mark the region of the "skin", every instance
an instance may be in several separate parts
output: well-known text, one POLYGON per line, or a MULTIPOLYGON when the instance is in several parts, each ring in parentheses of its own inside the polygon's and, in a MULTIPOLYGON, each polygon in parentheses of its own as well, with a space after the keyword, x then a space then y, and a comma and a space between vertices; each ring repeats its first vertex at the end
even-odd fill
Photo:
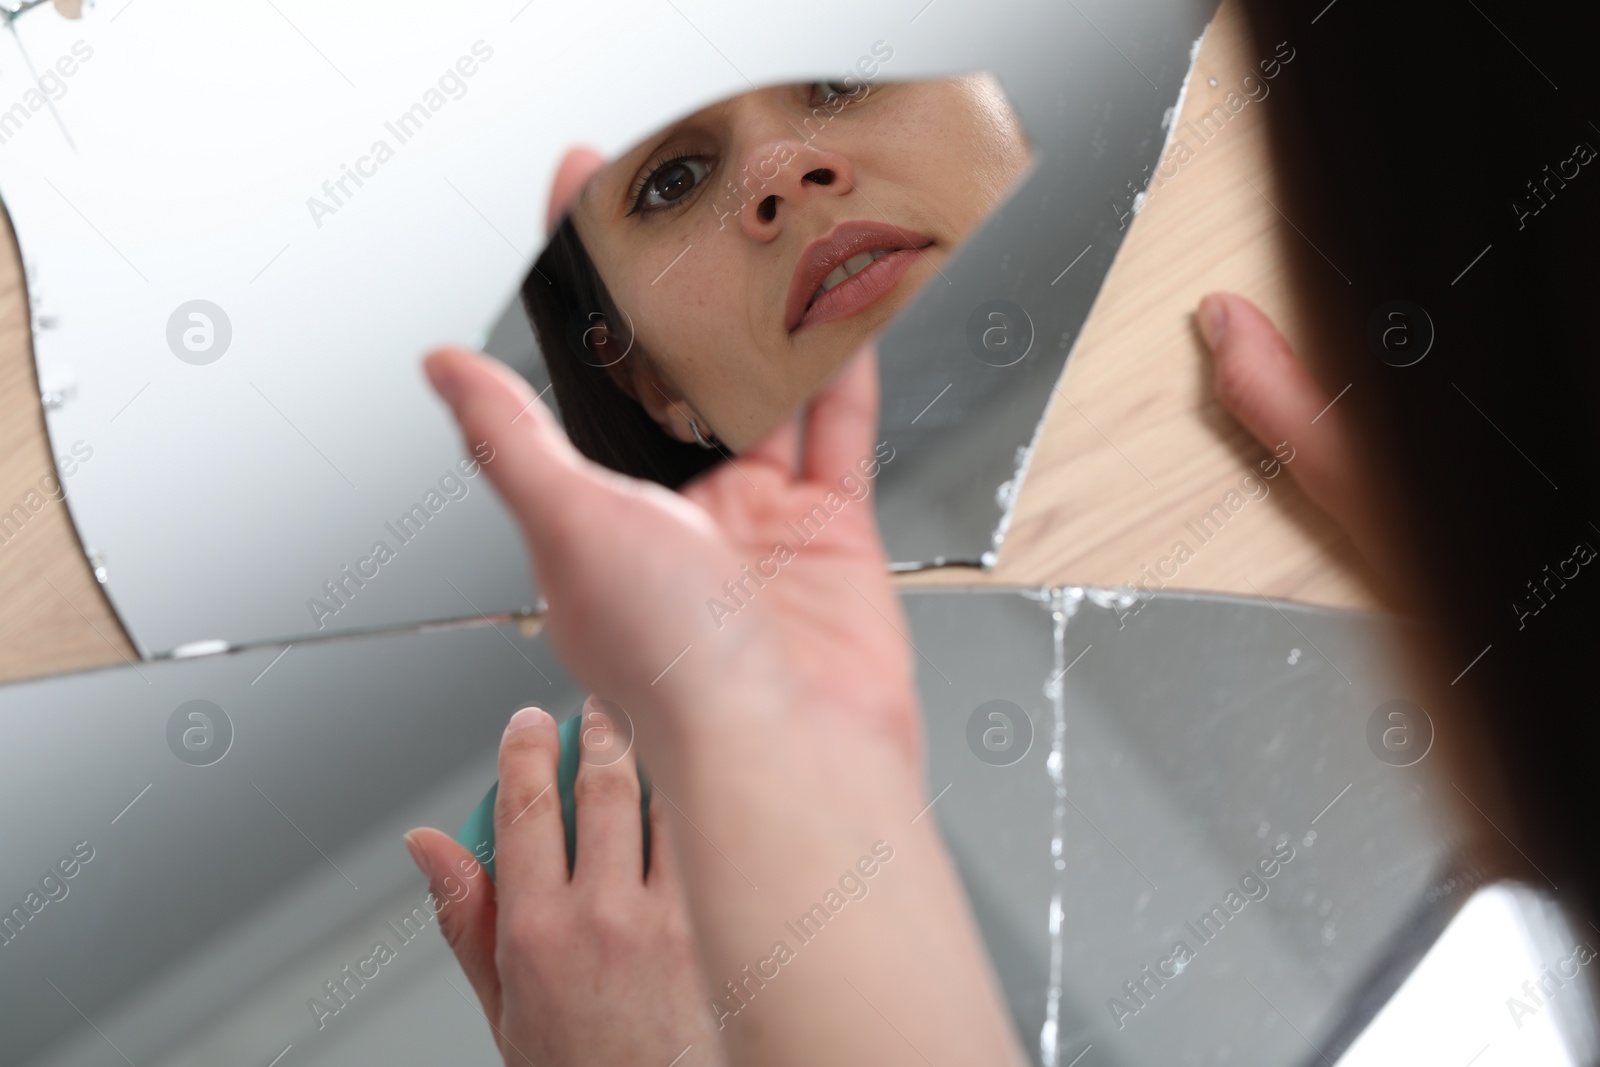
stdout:
POLYGON ((689 417, 735 452, 744 452, 825 381, 927 283, 1025 171, 1031 157, 1025 136, 996 82, 985 74, 953 79, 864 86, 848 99, 827 103, 818 82, 751 91, 684 118, 599 171, 572 211, 578 233, 627 322, 609 326, 625 339, 631 323, 633 348, 615 370, 618 381, 670 435, 690 442, 689 417), (791 278, 805 247, 849 219, 888 223, 933 240, 895 289, 853 316, 789 333, 784 317, 791 278), (648 197, 661 210, 638 210, 634 192, 669 159, 686 154, 710 167, 690 174, 687 160, 676 167, 689 191, 676 200, 648 197))
MULTIPOLYGON (((699 955, 715 989, 767 955, 789 922, 800 916, 880 841, 894 850, 865 898, 837 916, 830 928, 720 1032, 729 1062, 769 1064, 922 1064, 929 1049, 946 1062, 1005 1064, 1024 1062, 956 872, 933 819, 913 820, 928 803, 921 768, 921 721, 903 619, 869 503, 844 506, 737 615, 720 626, 705 606, 723 584, 785 537, 784 524, 799 519, 874 453, 878 399, 875 363, 869 349, 818 395, 804 414, 804 454, 799 416, 789 418, 737 460, 712 471, 680 494, 606 470, 581 457, 523 380, 497 362, 457 349, 431 355, 425 367, 470 440, 492 442, 498 457, 489 475, 523 529, 549 609, 544 630, 577 681, 625 708, 634 721, 638 753, 673 813, 671 832, 699 955)), ((508 871, 497 898, 494 966, 502 996, 484 1007, 510 1041, 573 1023, 540 1004, 529 971, 550 943, 512 916, 537 914, 540 897, 508 871)), ((604 1000, 580 1015, 584 1027, 637 1025, 629 1004, 604 1000)), ((526 803, 543 787, 513 770, 500 787, 526 803)), ((596 961, 564 941, 570 982, 582 981, 596 961)), ((517 838, 501 843, 497 863, 517 864, 517 838)))
MULTIPOLYGON (((931 819, 908 825, 905 812, 920 810, 920 729, 898 612, 869 508, 847 509, 727 628, 708 627, 695 602, 780 535, 774 525, 816 502, 836 475, 870 452, 876 396, 871 362, 860 360, 806 412, 807 455, 796 465, 797 420, 787 420, 739 462, 716 471, 682 497, 605 471, 578 457, 521 381, 483 358, 451 350, 430 356, 428 372, 473 441, 481 435, 509 457, 490 474, 522 523, 550 601, 550 635, 579 676, 640 711, 638 738, 662 791, 705 844, 685 849, 685 830, 652 804, 653 866, 642 871, 633 754, 609 766, 580 765, 578 869, 566 877, 555 781, 555 724, 537 708, 517 713, 502 744, 498 888, 478 870, 470 894, 444 908, 440 925, 484 1005, 507 1063, 631 1063, 684 1054, 684 1063, 923 1062, 923 1048, 956 1062, 1017 1062, 1019 1057, 951 865, 931 819), (736 978, 785 919, 798 914, 868 840, 893 838, 897 855, 873 883, 879 905, 851 913, 856 931, 806 955, 806 968, 782 971, 783 996, 766 996, 716 1029, 706 1007, 707 972, 736 978), (691 635, 702 649, 658 691, 649 676, 691 635), (514 421, 531 401, 529 426, 514 421), (841 596, 845 579, 862 595, 841 596)), ((1195 323, 1213 354, 1218 400, 1264 444, 1294 436, 1300 456, 1291 476, 1371 554, 1385 555, 1354 479, 1353 445, 1336 411, 1310 423, 1328 398, 1265 315, 1242 297, 1212 293, 1198 307, 1195 323)), ((437 830, 413 830, 406 841, 437 890, 451 871, 472 872, 471 855, 437 830)), ((564 169, 568 189, 596 164, 580 157, 564 169)))
MULTIPOLYGON (((1297 452, 1295 463, 1286 468, 1308 498, 1345 530, 1368 563, 1384 578, 1401 573, 1393 558, 1393 547, 1371 515, 1370 501, 1357 480, 1360 465, 1348 426, 1338 408, 1329 408, 1330 395, 1313 377, 1269 318, 1249 300, 1236 294, 1213 293, 1203 297, 1196 311, 1196 326, 1213 357, 1215 392, 1222 405, 1268 449, 1280 441, 1293 441, 1297 452)), ((1395 583, 1386 581, 1380 584, 1386 589, 1395 583)))
POLYGON ((495 813, 497 885, 467 850, 438 830, 419 828, 406 836, 407 847, 439 897, 453 900, 440 913, 441 930, 481 1002, 498 1047, 508 1066, 582 1067, 677 1061, 678 1067, 715 1067, 725 1062, 707 1005, 710 995, 699 964, 662 802, 653 797, 650 814, 653 841, 649 870, 643 869, 640 793, 633 749, 613 762, 581 757, 573 792, 577 815, 576 861, 569 877, 560 805, 555 789, 559 748, 556 723, 547 712, 530 706, 512 717, 502 740, 499 765, 501 785, 495 813), (446 878, 453 874, 468 887, 447 895, 446 878))

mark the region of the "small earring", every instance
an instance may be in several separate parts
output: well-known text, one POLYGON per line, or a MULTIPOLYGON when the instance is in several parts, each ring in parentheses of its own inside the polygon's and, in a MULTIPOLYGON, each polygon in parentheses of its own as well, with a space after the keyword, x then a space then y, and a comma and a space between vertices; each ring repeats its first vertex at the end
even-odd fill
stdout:
POLYGON ((715 443, 707 438, 701 431, 695 418, 691 415, 688 419, 690 428, 696 442, 701 448, 709 450, 716 448, 715 443))

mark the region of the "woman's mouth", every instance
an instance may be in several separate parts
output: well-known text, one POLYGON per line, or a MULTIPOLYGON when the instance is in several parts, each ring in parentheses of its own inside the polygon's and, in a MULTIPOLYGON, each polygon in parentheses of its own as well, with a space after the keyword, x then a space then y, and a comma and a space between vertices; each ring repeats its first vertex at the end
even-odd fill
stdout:
POLYGON ((797 263, 788 295, 786 326, 789 333, 856 314, 892 290, 926 247, 933 243, 930 238, 887 224, 863 221, 842 223, 827 236, 806 247, 797 263))

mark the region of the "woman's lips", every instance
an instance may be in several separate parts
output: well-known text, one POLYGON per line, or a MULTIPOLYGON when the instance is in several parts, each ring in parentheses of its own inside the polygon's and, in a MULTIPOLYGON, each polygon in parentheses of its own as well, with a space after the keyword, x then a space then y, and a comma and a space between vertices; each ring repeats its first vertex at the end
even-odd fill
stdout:
POLYGON ((817 298, 805 311, 796 331, 853 315, 875 302, 894 287, 922 254, 919 249, 905 249, 888 253, 817 298))
POLYGON ((840 223, 830 234, 809 244, 802 252, 791 280, 785 312, 785 327, 790 332, 855 314, 880 298, 896 285, 919 253, 934 242, 929 238, 885 223, 862 221, 840 223), (812 300, 830 274, 854 257, 873 252, 887 253, 812 300))

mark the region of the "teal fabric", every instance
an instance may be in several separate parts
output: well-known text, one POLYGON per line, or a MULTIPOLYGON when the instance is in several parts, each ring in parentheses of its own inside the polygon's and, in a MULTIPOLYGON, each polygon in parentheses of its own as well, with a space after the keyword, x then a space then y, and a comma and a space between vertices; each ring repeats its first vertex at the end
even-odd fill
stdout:
MULTIPOLYGON (((580 755, 579 736, 582 712, 560 724, 557 790, 562 809, 569 874, 573 869, 576 858, 576 821, 574 786, 577 775, 580 755)), ((455 839, 474 854, 486 869, 491 879, 495 877, 495 847, 494 812, 498 789, 497 781, 471 813, 455 839)), ((648 870, 651 844, 648 814, 651 790, 649 781, 641 766, 638 772, 641 789, 641 815, 643 823, 643 869, 648 870)))

